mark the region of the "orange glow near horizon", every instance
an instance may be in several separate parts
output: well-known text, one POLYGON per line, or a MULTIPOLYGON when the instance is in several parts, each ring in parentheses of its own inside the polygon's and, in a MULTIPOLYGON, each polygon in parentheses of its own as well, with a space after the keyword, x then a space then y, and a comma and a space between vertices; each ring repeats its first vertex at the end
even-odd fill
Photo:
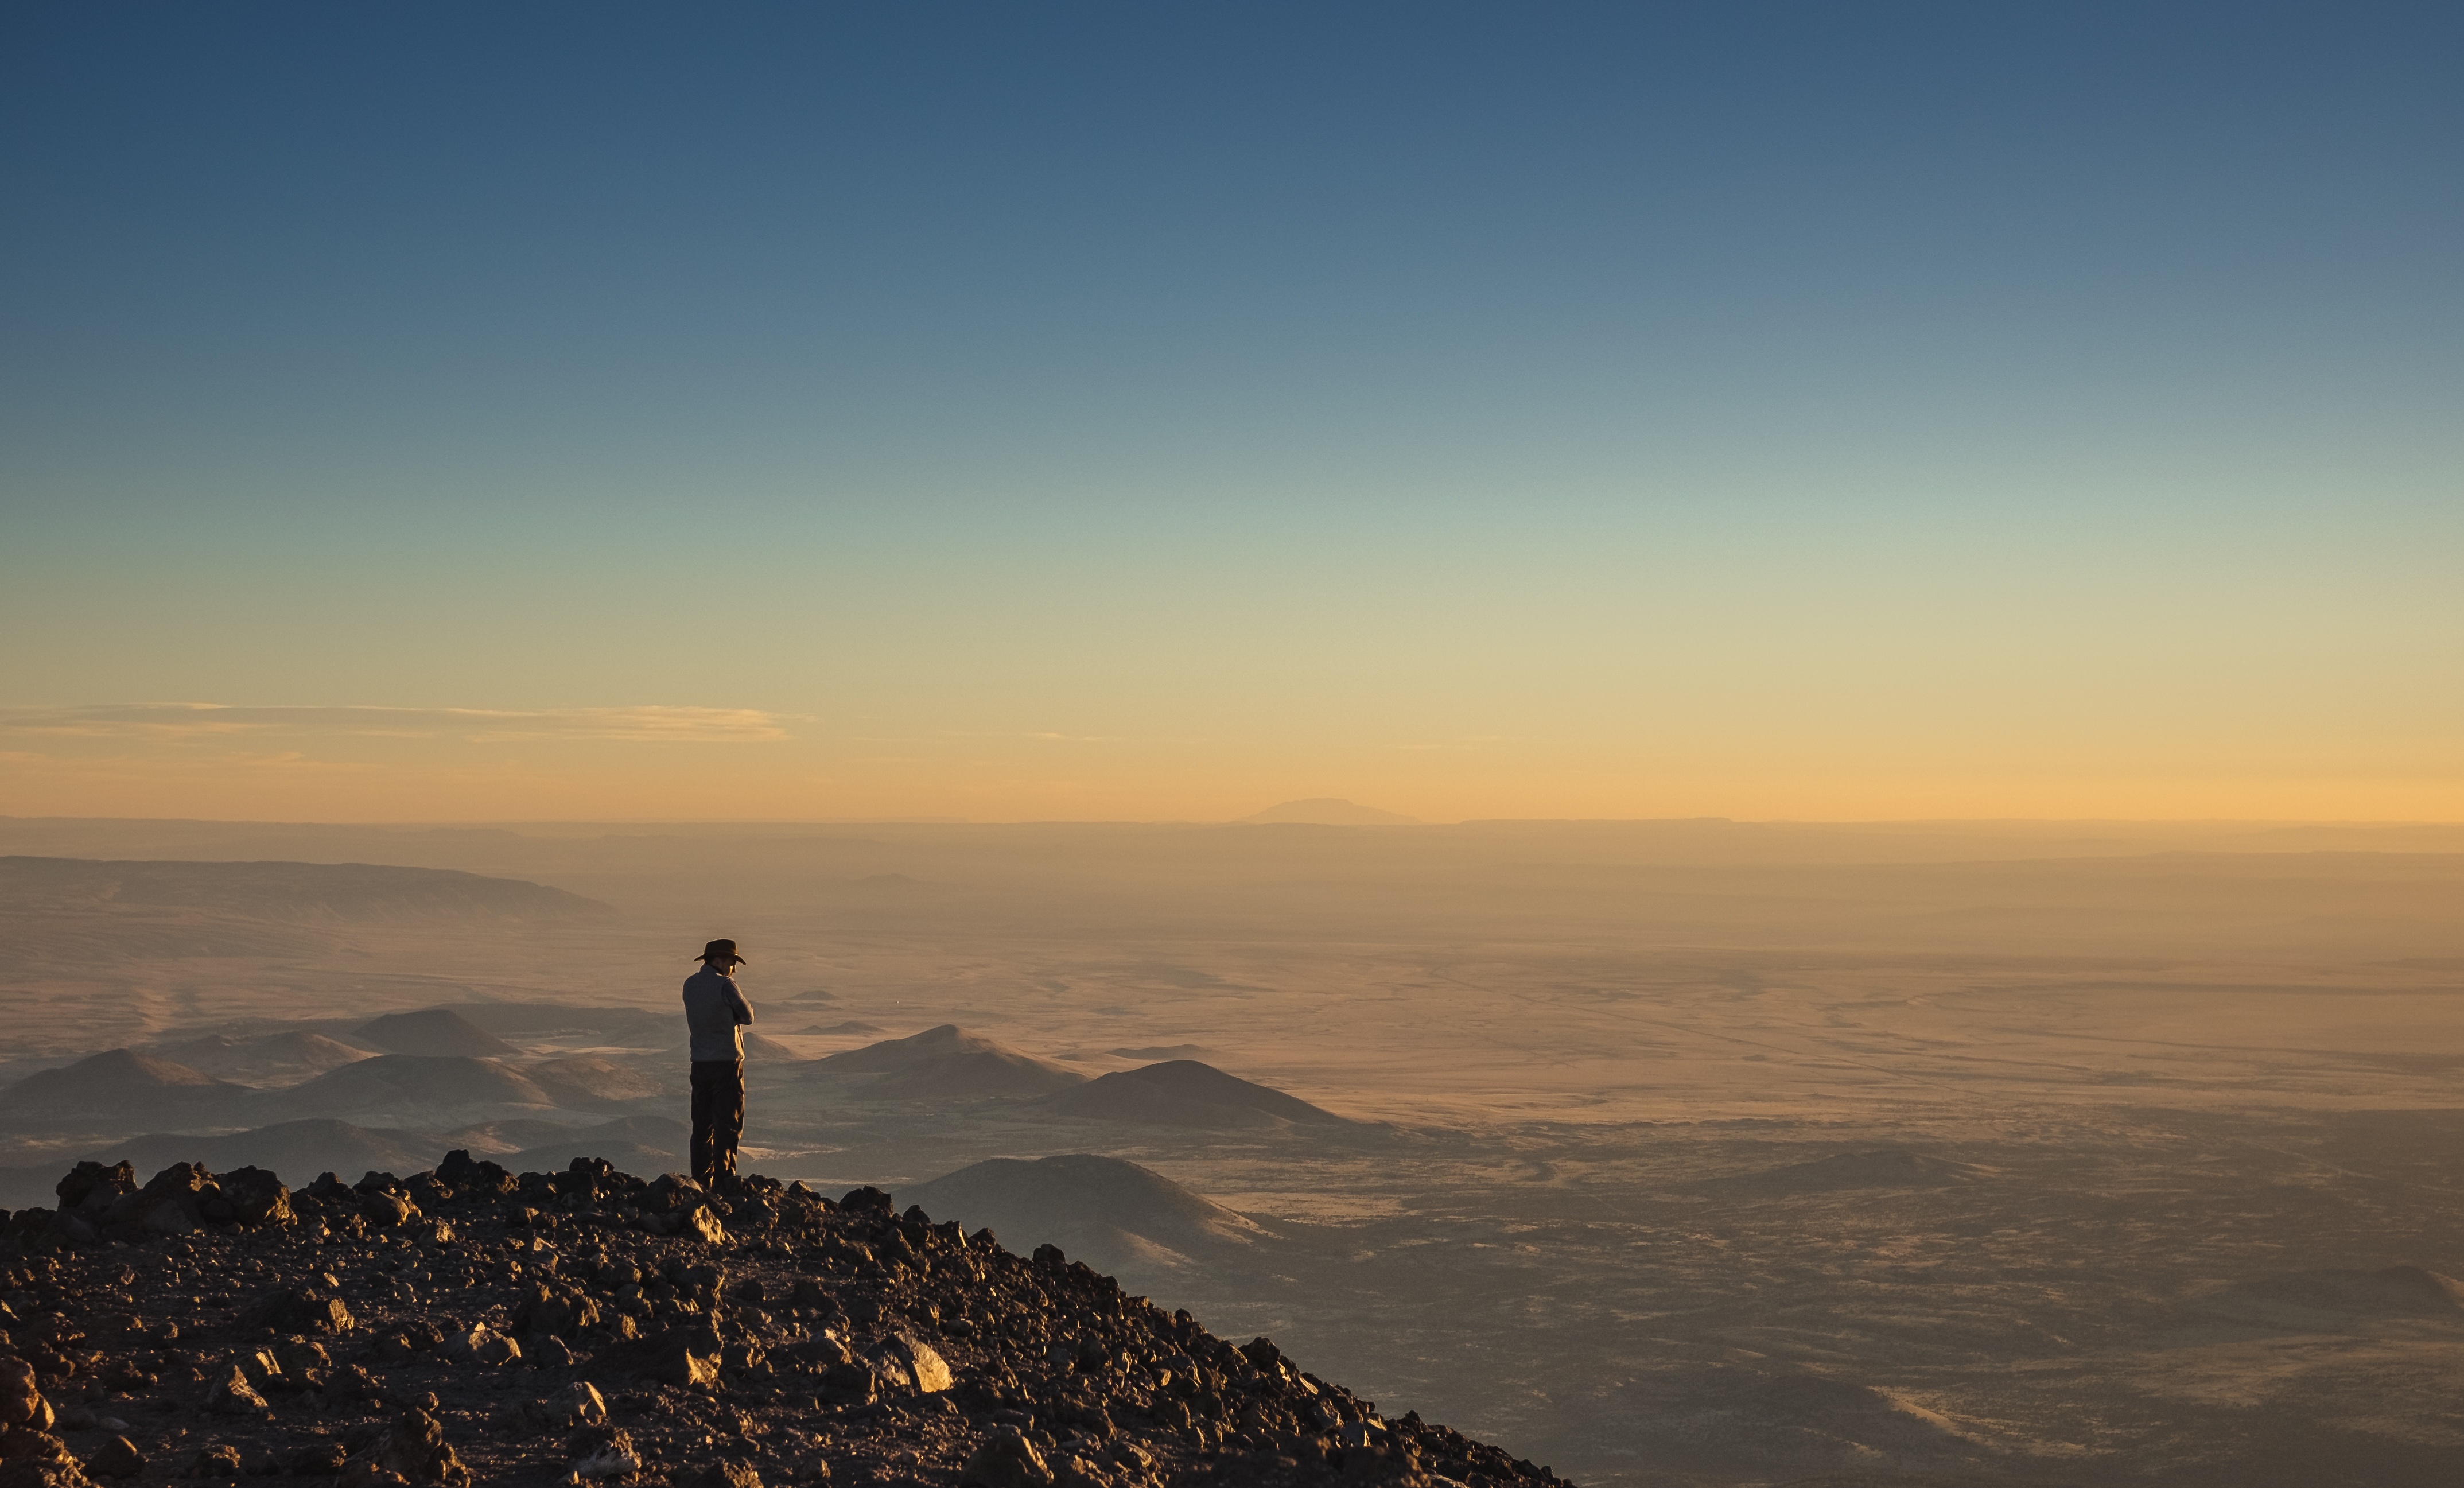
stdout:
POLYGON ((2013 769, 1848 758, 1732 758, 1491 740, 1441 749, 1365 745, 1303 747, 1280 740, 1130 740, 1041 733, 848 737, 807 719, 721 709, 448 710, 222 710, 188 705, 176 709, 16 711, 0 762, 0 815, 350 821, 803 821, 874 819, 1228 821, 1294 798, 1337 797, 1433 821, 1486 819, 1994 820, 2426 821, 2464 820, 2464 781, 2430 772, 2078 770, 2013 769))

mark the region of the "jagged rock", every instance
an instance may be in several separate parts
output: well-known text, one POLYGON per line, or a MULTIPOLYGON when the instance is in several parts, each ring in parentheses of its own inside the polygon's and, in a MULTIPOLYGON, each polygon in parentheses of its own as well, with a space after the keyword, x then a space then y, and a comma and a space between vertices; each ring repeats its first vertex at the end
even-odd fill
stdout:
POLYGON ((420 1212, 406 1196, 385 1190, 376 1190, 361 1194, 362 1214, 368 1223, 381 1229, 397 1228, 409 1224, 420 1216, 420 1212))
MULTIPOLYGON (((129 1395, 150 1407, 189 1407, 218 1371, 234 1414, 205 1418, 235 1453, 205 1465, 214 1475, 280 1473, 363 1485, 539 1477, 539 1442, 566 1441, 555 1477, 685 1483, 753 1441, 798 1482, 955 1481, 963 1463, 979 1488, 1552 1488, 1547 1473, 1414 1417, 1381 1423, 1372 1404, 1299 1372, 1266 1339, 1238 1348, 1051 1251, 1036 1263, 865 1189, 837 1205, 751 1174, 712 1194, 679 1177, 645 1185, 597 1162, 490 1184, 490 1167, 463 1157, 433 1174, 372 1175, 351 1187, 329 1175, 291 1198, 300 1223, 243 1225, 253 1179, 176 1164, 149 1197, 186 1216, 180 1195, 204 1195, 192 1234, 133 1247, 77 1248, 50 1210, 22 1212, 0 1224, 0 1295, 14 1301, 0 1374, 1 1460, 58 1461, 44 1388, 67 1379, 99 1468, 121 1423, 81 1403, 129 1395), (487 1351, 510 1363, 518 1327, 524 1361, 563 1368, 583 1353, 597 1382, 647 1380, 627 1403, 630 1436, 612 1428, 608 1401, 570 1376, 478 1368, 487 1351), (642 1233, 644 1214, 723 1219, 730 1245, 642 1233), (432 1213, 390 1229, 369 1223, 368 1204, 418 1196, 432 1213), (380 1344, 341 1362, 338 1336, 369 1324, 380 1344), (227 1312, 232 1283, 252 1278, 264 1287, 254 1306, 227 1312), (449 1448, 448 1423, 487 1418, 495 1429, 449 1448), (489 1325, 452 1328, 441 1307, 489 1325)), ((101 1211, 105 1240, 139 1240, 136 1193, 108 1170, 71 1174, 78 1217, 101 1211)), ((60 1480, 73 1463, 26 1468, 28 1481, 60 1480)))
POLYGON ((388 1364, 403 1364, 430 1349, 440 1341, 432 1331, 416 1324, 389 1330, 378 1336, 372 1346, 378 1359, 388 1364))
POLYGON ((242 1466, 240 1455, 236 1449, 228 1445, 214 1444, 201 1449, 183 1469, 181 1476, 187 1478, 217 1480, 235 1478, 241 1475, 242 1466))
POLYGON ((29 1456, 10 1461, 0 1466, 0 1488, 91 1488, 92 1482, 78 1463, 64 1452, 59 1456, 29 1456))
POLYGON ((569 1339, 599 1325, 602 1312, 595 1301, 578 1291, 561 1293, 541 1284, 534 1283, 525 1289, 524 1299, 516 1309, 512 1323, 513 1330, 569 1339))
POLYGON ((570 1469, 576 1477, 585 1481, 627 1477, 642 1470, 642 1462, 629 1433, 621 1429, 594 1426, 577 1433, 565 1444, 570 1469))
POLYGON ((825 1369, 820 1382, 822 1398, 834 1404, 865 1404, 874 1400, 878 1390, 878 1378, 873 1368, 868 1363, 849 1361, 828 1365, 825 1369))
POLYGON ((1033 1442, 1014 1431, 1001 1431, 987 1437, 977 1449, 961 1469, 959 1482, 978 1488, 1053 1488, 1055 1477, 1033 1442))
POLYGON ((149 1463, 147 1457, 125 1436, 114 1435, 85 1464, 88 1473, 117 1479, 128 1478, 140 1475, 149 1463))
POLYGON ((918 1392, 935 1393, 951 1389, 954 1382, 952 1373, 943 1358, 928 1345, 910 1333, 899 1333, 887 1342, 876 1356, 876 1367, 888 1366, 879 1372, 903 1381, 918 1392))
POLYGON ((40 1391, 36 1373, 31 1366, 20 1359, 0 1358, 0 1427, 13 1429, 33 1420, 39 1412, 48 1413, 48 1408, 40 1391))
POLYGON ((315 1477, 330 1476, 341 1473, 346 1465, 346 1454, 342 1443, 328 1441, 299 1447, 289 1453, 283 1462, 284 1470, 295 1476, 315 1477))
POLYGON ((222 1175, 218 1182, 220 1194, 231 1205, 232 1221, 245 1227, 292 1223, 295 1217, 288 1190, 274 1172, 253 1167, 245 1167, 222 1175))
POLYGON ((244 1371, 235 1365, 227 1376, 209 1385, 202 1403, 205 1408, 215 1414, 236 1416, 262 1416, 268 1409, 267 1402, 251 1384, 244 1371))
POLYGON ((761 1488, 761 1479, 758 1472, 748 1463, 737 1461, 721 1461, 711 1465, 686 1481, 693 1488, 761 1488))
POLYGON ((321 1377, 331 1370, 333 1363, 330 1353, 321 1344, 305 1339, 283 1346, 275 1352, 275 1359, 286 1376, 305 1382, 312 1375, 321 1377))
POLYGON ((713 1389, 720 1383, 719 1368, 725 1346, 715 1331, 704 1324, 674 1327, 649 1341, 641 1351, 645 1359, 644 1376, 658 1382, 689 1389, 713 1389))
POLYGON ((490 1366, 498 1366, 518 1362, 523 1355, 517 1342, 482 1325, 449 1333, 435 1348, 440 1356, 449 1360, 490 1366))
POLYGON ((671 1172, 664 1174, 648 1184, 640 1196, 640 1205, 647 1213, 667 1214, 689 1208, 697 1208, 707 1201, 707 1193, 697 1181, 684 1174, 671 1172))
POLYGON ((413 1483, 441 1482, 455 1484, 469 1483, 469 1474, 452 1448, 445 1440, 442 1426, 428 1411, 415 1406, 399 1415, 375 1454, 375 1463, 413 1483))
POLYGON ((606 1418, 606 1404, 597 1389, 586 1382, 576 1382, 563 1390, 526 1404, 520 1412, 527 1424, 542 1429, 567 1431, 583 1427, 604 1425, 606 1418))
POLYGON ((1038 1245, 1031 1258, 1036 1265, 1059 1268, 1067 1264, 1067 1258, 1061 1247, 1048 1243, 1038 1245))
POLYGON ((137 1191, 132 1166, 124 1160, 108 1166, 93 1161, 80 1162, 55 1186, 60 1210, 102 1213, 119 1197, 137 1191))

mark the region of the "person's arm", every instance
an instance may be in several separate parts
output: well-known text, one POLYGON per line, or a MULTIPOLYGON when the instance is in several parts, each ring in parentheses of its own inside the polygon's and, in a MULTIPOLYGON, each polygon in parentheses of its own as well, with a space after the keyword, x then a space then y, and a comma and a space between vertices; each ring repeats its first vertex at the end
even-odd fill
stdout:
POLYGON ((728 1002, 737 1025, 752 1025, 755 1021, 755 1014, 737 987, 731 981, 728 986, 728 1002))

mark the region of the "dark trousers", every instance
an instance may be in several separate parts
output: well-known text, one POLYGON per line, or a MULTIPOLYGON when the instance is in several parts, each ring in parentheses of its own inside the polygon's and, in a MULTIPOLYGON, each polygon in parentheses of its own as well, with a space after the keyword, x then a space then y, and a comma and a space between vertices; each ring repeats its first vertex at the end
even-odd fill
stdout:
POLYGON ((691 1062, 692 1157, 693 1176, 706 1185, 721 1174, 734 1174, 744 1116, 743 1064, 741 1059, 691 1062))

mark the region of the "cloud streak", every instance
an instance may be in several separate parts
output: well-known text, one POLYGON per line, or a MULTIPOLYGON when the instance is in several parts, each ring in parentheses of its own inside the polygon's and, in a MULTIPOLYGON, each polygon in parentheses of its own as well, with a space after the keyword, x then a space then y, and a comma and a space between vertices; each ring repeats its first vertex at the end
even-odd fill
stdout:
POLYGON ((790 716, 759 710, 664 705, 531 710, 389 707, 256 707, 209 703, 151 703, 0 709, 0 737, 183 740, 341 737, 456 739, 474 744, 588 740, 646 743, 731 744, 788 740, 790 716))

